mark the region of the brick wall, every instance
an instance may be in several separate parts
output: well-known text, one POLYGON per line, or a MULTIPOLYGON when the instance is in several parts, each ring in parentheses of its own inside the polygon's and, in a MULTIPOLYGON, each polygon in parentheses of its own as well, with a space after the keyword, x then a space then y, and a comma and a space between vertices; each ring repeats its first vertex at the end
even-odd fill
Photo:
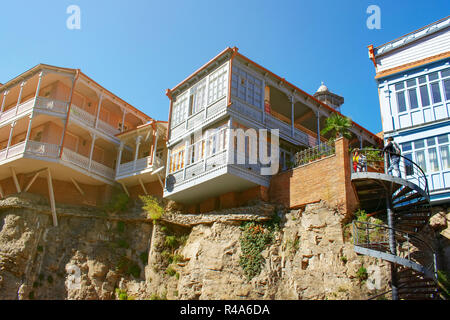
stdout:
POLYGON ((348 140, 341 138, 336 141, 336 151, 334 155, 288 171, 284 172, 272 177, 269 191, 270 199, 273 202, 282 204, 290 208, 300 207, 306 204, 324 200, 332 204, 343 204, 347 213, 353 212, 357 206, 357 199, 351 181, 351 172, 349 155, 348 150, 348 140))

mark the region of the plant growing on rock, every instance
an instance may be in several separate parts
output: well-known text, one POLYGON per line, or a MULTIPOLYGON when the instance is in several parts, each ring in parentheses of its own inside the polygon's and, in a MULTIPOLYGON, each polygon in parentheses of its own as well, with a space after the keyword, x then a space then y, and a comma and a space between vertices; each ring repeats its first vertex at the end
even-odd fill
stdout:
POLYGON ((242 233, 240 240, 242 252, 240 258, 239 263, 243 270, 245 275, 249 281, 260 273, 263 265, 265 261, 261 254, 264 249, 271 245, 274 239, 274 232, 279 230, 279 217, 275 214, 271 221, 263 223, 257 222, 244 222, 241 227, 242 233))
POLYGON ((113 214, 124 212, 128 207, 130 200, 128 195, 124 193, 117 190, 113 193, 113 194, 110 201, 106 204, 104 206, 104 210, 109 213, 115 213, 113 214))
POLYGON ((147 212, 148 216, 148 218, 152 220, 154 224, 155 223, 162 217, 164 213, 164 209, 163 208, 160 204, 157 198, 156 198, 152 196, 140 196, 141 201, 144 203, 143 209, 147 212))

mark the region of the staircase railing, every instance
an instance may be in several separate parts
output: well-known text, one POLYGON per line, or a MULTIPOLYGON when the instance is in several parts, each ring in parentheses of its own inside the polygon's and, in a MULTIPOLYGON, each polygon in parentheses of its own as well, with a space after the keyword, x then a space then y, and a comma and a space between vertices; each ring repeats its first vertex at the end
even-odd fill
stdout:
MULTIPOLYGON (((390 174, 396 177, 402 178, 413 183, 423 190, 429 195, 429 190, 428 181, 425 173, 421 167, 409 158, 402 155, 397 155, 391 152, 378 149, 365 148, 359 150, 359 160, 356 165, 352 163, 352 173, 361 172, 376 172, 390 174), (398 166, 398 171, 396 167, 395 170, 389 171, 392 161, 395 157, 399 157, 398 166)), ((355 154, 354 150, 351 155, 352 161, 355 154)))
POLYGON ((353 242, 356 247, 378 252, 379 254, 373 252, 365 251, 370 255, 374 255, 384 259, 413 269, 426 275, 434 280, 437 280, 437 268, 436 253, 432 246, 418 236, 396 229, 393 229, 387 226, 360 221, 353 221, 353 242), (389 230, 394 230, 395 238, 397 246, 395 256, 391 253, 389 245, 389 230))

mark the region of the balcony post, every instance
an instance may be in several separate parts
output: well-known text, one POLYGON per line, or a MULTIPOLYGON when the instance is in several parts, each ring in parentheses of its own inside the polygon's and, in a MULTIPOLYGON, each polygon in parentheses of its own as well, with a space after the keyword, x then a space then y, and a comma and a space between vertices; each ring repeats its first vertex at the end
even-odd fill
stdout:
POLYGON ((184 156, 183 174, 183 180, 187 179, 186 178, 186 168, 188 161, 188 155, 189 141, 186 139, 185 143, 184 156))
POLYGON ((6 99, 6 97, 9 92, 7 89, 3 94, 3 99, 1 107, 0 113, 3 113, 5 105, 6 99))
POLYGON ((92 140, 90 150, 89 163, 89 167, 88 169, 90 172, 91 168, 93 154, 96 138, 97 138, 95 133, 90 135, 92 136, 92 140))
MULTIPOLYGON (((40 72, 37 86, 35 96, 35 100, 39 97, 39 93, 41 86, 43 76, 45 75, 43 71, 41 72, 40 72)), ((35 103, 36 105, 36 100, 35 103)))
POLYGON ((18 106, 20 105, 22 97, 23 89, 23 88, 26 83, 24 80, 20 85, 20 89, 18 99, 16 106, 16 110, 15 112, 16 116, 18 112, 18 106))
POLYGON ((121 109, 123 110, 122 121, 120 131, 123 132, 124 132, 125 128, 124 130, 125 126, 125 118, 127 113, 126 109, 121 109))
POLYGON ((13 133, 14 126, 16 125, 16 121, 13 121, 11 124, 10 132, 8 141, 7 145, 6 156, 5 158, 8 158, 8 155, 11 144, 13 133))
POLYGON ((99 102, 98 106, 97 111, 95 122, 95 128, 99 127, 98 126, 98 123, 99 119, 100 111, 103 99, 103 93, 100 94, 99 102))
POLYGON ((138 158, 140 145, 141 144, 142 136, 137 136, 136 139, 136 146, 134 159, 133 168, 135 171, 136 167, 136 162, 138 158))
POLYGON ((320 122, 320 107, 317 111, 317 144, 320 145, 321 143, 320 122))
POLYGON ((154 167, 155 163, 156 157, 157 146, 159 135, 158 129, 157 131, 156 129, 155 138, 153 150, 152 159, 152 164, 154 167))
POLYGON ((28 125, 27 132, 25 140, 25 151, 26 151, 29 139, 30 139, 31 130, 32 124, 33 115, 32 112, 29 116, 29 121, 28 125))
POLYGON ((291 134, 292 138, 295 138, 295 134, 294 117, 294 106, 295 102, 294 100, 294 96, 292 96, 290 97, 291 105, 291 134))
POLYGON ((116 168, 116 177, 119 173, 121 162, 122 155, 124 147, 124 143, 122 140, 120 143, 118 155, 117 159, 116 168))

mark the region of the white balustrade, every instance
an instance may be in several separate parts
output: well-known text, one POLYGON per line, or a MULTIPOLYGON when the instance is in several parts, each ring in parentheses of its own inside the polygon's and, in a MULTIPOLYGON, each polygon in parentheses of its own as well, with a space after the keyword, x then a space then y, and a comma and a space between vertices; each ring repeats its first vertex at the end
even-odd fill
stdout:
POLYGON ((27 143, 25 152, 33 154, 40 156, 55 158, 59 157, 59 145, 52 144, 41 142, 32 141, 28 141, 27 143))
POLYGON ((120 130, 101 120, 99 120, 97 126, 98 129, 109 135, 115 135, 120 133, 120 130))
POLYGON ((95 116, 80 108, 73 104, 72 103, 70 110, 70 117, 74 117, 75 118, 79 121, 91 127, 94 127, 95 123, 95 116))
POLYGON ((77 153, 67 148, 64 148, 63 151, 62 156, 62 160, 69 162, 82 168, 82 169, 89 170, 89 158, 88 158, 77 153))
POLYGON ((24 152, 25 148, 25 142, 22 142, 10 147, 7 153, 7 157, 10 158, 15 156, 24 152))
POLYGON ((43 110, 50 111, 58 113, 65 114, 67 113, 68 103, 61 101, 53 99, 51 99, 43 97, 37 97, 36 100, 36 108, 43 110))

